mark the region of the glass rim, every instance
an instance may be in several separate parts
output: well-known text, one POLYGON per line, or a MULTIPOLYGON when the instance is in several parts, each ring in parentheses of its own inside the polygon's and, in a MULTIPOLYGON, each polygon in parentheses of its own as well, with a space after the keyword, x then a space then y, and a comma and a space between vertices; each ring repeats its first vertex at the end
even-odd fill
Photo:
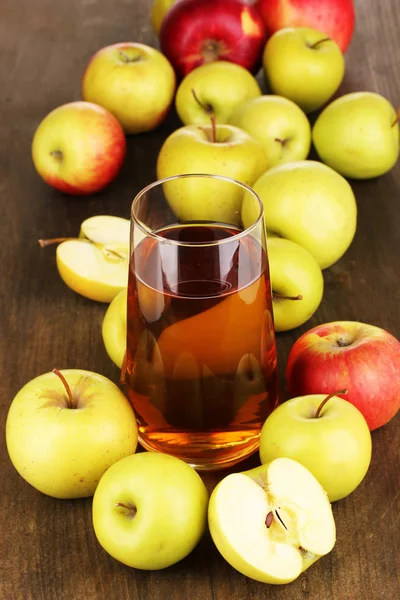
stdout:
MULTIPOLYGON (((154 181, 143 188, 136 194, 131 204, 131 219, 142 232, 147 236, 168 244, 179 246, 216 246, 236 240, 249 235, 252 231, 258 227, 264 216, 264 207, 260 197, 252 187, 245 183, 233 178, 221 175, 200 173, 190 173, 178 174, 154 181), (259 211, 258 216, 251 225, 228 238, 213 241, 199 242, 172 240, 161 236, 147 228, 137 217, 134 210, 136 205, 142 196, 154 188, 160 186, 164 183, 178 179, 195 178, 201 178, 218 179, 238 186, 251 193, 258 203, 259 211)), ((189 221, 188 225, 195 225, 197 221, 189 221)), ((207 224, 203 221, 197 222, 207 224)), ((225 225, 230 225, 226 222, 225 225)))

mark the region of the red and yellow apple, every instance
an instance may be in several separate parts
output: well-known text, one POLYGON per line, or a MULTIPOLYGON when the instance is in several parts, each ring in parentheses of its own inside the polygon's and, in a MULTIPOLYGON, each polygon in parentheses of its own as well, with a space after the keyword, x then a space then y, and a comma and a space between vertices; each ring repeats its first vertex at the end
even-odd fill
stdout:
POLYGON ((355 19, 353 0, 256 0, 256 6, 259 10, 266 27, 268 36, 281 29, 288 27, 311 27, 321 30, 328 36, 335 40, 343 52, 347 49, 353 34, 355 19))
POLYGON ((348 393, 342 397, 358 408, 366 420, 370 429, 373 430, 385 424, 396 415, 400 407, 400 343, 393 335, 378 327, 354 321, 339 321, 320 325, 303 334, 294 344, 289 355, 286 373, 288 389, 291 396, 326 393, 341 389, 347 389, 348 393))
POLYGON ((114 180, 121 168, 126 154, 126 140, 123 130, 117 120, 111 113, 100 106, 87 102, 71 102, 54 109, 42 120, 35 132, 32 144, 32 157, 36 170, 46 183, 63 192, 74 195, 88 195, 98 192, 114 180))
POLYGON ((161 49, 172 64, 179 76, 183 77, 196 67, 215 60, 222 60, 234 62, 253 72, 258 70, 266 37, 264 25, 259 13, 250 3, 246 3, 240 0, 182 0, 173 4, 166 14, 161 25, 160 36, 161 49))

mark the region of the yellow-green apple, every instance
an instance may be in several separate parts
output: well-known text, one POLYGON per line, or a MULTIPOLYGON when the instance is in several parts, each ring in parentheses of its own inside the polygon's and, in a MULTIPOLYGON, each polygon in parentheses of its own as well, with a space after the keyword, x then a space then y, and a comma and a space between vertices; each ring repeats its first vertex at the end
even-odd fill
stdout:
POLYGON ((229 123, 246 131, 264 146, 268 160, 268 168, 288 162, 306 159, 310 150, 311 140, 311 129, 309 121, 303 111, 293 102, 280 96, 272 95, 264 95, 246 101, 239 105, 229 119, 229 123))
POLYGON ((207 516, 208 493, 203 481, 193 468, 178 458, 169 455, 157 453, 140 453, 121 460, 108 469, 101 479, 93 498, 92 515, 94 530, 100 545, 114 558, 131 567, 148 570, 154 570, 166 568, 185 558, 194 548, 202 536, 206 526, 207 516))
POLYGON ((87 66, 82 79, 82 99, 101 105, 108 110, 116 117, 126 133, 131 134, 153 130, 163 122, 167 115, 173 100, 176 87, 176 79, 174 71, 167 58, 157 50, 147 45, 139 43, 128 42, 114 44, 101 49, 92 57, 87 66))
POLYGON ((264 25, 259 12, 249 3, 238 0, 181 0, 172 5, 164 17, 160 31, 160 41, 162 51, 171 62, 180 77, 187 75, 191 70, 203 64, 218 60, 223 60, 236 63, 254 73, 258 72, 261 57, 266 37, 264 25))
POLYGON ((127 286, 129 262, 129 239, 130 221, 119 217, 106 215, 99 215, 85 220, 81 225, 81 230, 78 238, 57 238, 38 241, 42 247, 58 242, 56 253, 56 262, 59 273, 66 285, 76 292, 90 299, 107 303, 111 302, 116 295, 127 286))
POLYGON ((41 122, 35 132, 32 144, 32 157, 35 168, 46 183, 63 192, 74 195, 86 195, 98 192, 115 179, 121 169, 126 153, 126 141, 124 133, 119 123, 111 113, 103 108, 92 103, 79 101, 65 104, 51 111, 41 122))
MULTIPOLYGON (((351 186, 343 177, 330 168, 316 161, 307 160, 288 163, 274 167, 265 173, 254 183, 253 187, 263 201, 265 222, 267 231, 295 242, 307 249, 316 259, 322 269, 327 268, 338 260, 346 251, 350 245, 355 234, 357 217, 357 206, 351 186)), ((245 195, 242 211, 242 219, 245 226, 253 222, 257 208, 250 194, 245 195)))
POLYGON ((215 545, 228 563, 242 574, 261 582, 275 584, 289 583, 295 579, 320 557, 330 552, 334 546, 336 538, 336 530, 330 502, 325 491, 312 473, 297 461, 283 457, 245 472, 229 474, 216 487, 210 497, 208 516, 209 529, 215 545))
POLYGON ((150 15, 152 27, 155 34, 159 35, 160 28, 165 15, 171 6, 176 0, 153 0, 153 2, 150 15))
POLYGON ((259 10, 266 27, 268 36, 281 29, 289 27, 313 27, 322 31, 336 42, 344 53, 351 40, 354 28, 355 18, 353 0, 256 0, 255 5, 259 10))
POLYGON ((312 394, 291 399, 278 406, 267 418, 261 431, 259 452, 262 465, 280 457, 291 458, 301 463, 315 476, 327 493, 331 502, 342 499, 354 491, 364 478, 370 465, 372 448, 371 435, 366 421, 360 411, 350 403, 336 395, 312 394))
POLYGON ((103 320, 102 327, 102 338, 108 355, 117 367, 122 368, 126 348, 127 328, 127 289, 124 289, 117 294, 108 307, 103 320))
POLYGON ((6 425, 6 439, 8 452, 12 463, 20 475, 36 489, 50 496, 60 498, 79 498, 93 495, 101 476, 113 463, 136 452, 138 434, 135 416, 130 404, 117 386, 104 376, 86 370, 68 369, 60 371, 56 370, 37 377, 25 385, 14 398, 9 409, 6 425))
POLYGON ((312 316, 317 309, 322 299, 324 283, 322 273, 317 261, 306 249, 287 239, 272 236, 268 241, 268 253, 273 303, 275 331, 286 331, 302 325, 312 316))
POLYGON ((319 116, 313 128, 312 136, 314 145, 318 154, 322 161, 344 176, 357 179, 365 179, 379 176, 390 170, 396 164, 399 154, 399 119, 394 108, 387 99, 378 94, 370 92, 357 92, 342 96, 327 106, 319 116))
POLYGON ((264 71, 269 87, 273 93, 283 96, 293 101, 307 113, 314 111, 323 106, 337 90, 343 78, 345 66, 343 54, 336 43, 319 30, 308 28, 287 28, 277 31, 268 41, 263 52, 263 63, 264 71))
POLYGON ((286 375, 289 392, 293 396, 309 394, 325 393, 344 388, 349 391, 344 398, 358 408, 367 422, 371 431, 385 424, 396 415, 400 407, 400 380, 398 376, 400 369, 400 342, 388 332, 376 326, 353 321, 338 321, 319 325, 303 334, 294 344, 289 354, 286 375))
MULTIPOLYGON (((263 147, 247 133, 234 126, 217 124, 215 128, 211 125, 198 126, 188 125, 173 132, 165 141, 160 151, 157 162, 157 179, 187 173, 200 173, 220 175, 232 178, 249 185, 253 184, 267 168, 267 158, 263 147)), ((184 181, 170 182, 166 191, 168 201, 179 220, 210 220, 233 224, 238 218, 243 196, 243 190, 216 179, 204 179, 201 185, 191 177, 184 181), (215 205, 218 198, 218 207, 215 205)))
POLYGON ((180 118, 184 124, 210 124, 210 116, 215 116, 216 122, 224 124, 228 122, 230 117, 235 109, 247 100, 261 96, 261 90, 255 78, 245 69, 239 65, 225 61, 217 61, 197 67, 189 73, 179 85, 175 99, 176 109, 180 118))

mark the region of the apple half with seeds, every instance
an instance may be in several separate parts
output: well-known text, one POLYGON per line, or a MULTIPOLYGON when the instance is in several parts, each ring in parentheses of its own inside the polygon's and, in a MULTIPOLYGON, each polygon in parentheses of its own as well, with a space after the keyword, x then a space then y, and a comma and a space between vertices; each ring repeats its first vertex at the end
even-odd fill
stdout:
POLYGON ((334 546, 336 538, 336 530, 330 502, 326 493, 315 477, 298 462, 287 458, 278 458, 268 463, 246 472, 230 474, 217 485, 210 498, 208 513, 209 529, 216 547, 228 563, 237 570, 248 577, 264 583, 283 584, 294 580, 320 557, 330 552, 334 546))

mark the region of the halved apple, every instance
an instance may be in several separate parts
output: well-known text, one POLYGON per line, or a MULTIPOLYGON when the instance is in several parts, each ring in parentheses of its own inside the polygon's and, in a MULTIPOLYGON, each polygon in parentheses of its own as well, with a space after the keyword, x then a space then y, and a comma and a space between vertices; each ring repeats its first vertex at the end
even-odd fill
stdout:
POLYGON ((78 293, 88 298, 101 302, 110 303, 117 294, 127 286, 129 263, 129 250, 130 224, 129 220, 114 216, 98 215, 87 219, 81 225, 81 229, 78 238, 57 238, 49 240, 38 240, 42 247, 55 243, 59 243, 56 253, 56 262, 59 273, 65 284, 78 293))
POLYGON ((314 476, 298 462, 287 458, 278 458, 269 463, 243 473, 233 473, 224 478, 215 488, 210 499, 208 515, 210 533, 217 548, 230 565, 243 574, 258 581, 275 584, 290 583, 319 558, 331 551, 335 543, 336 531, 330 503, 326 493, 314 476))
POLYGON ((81 238, 85 238, 95 243, 103 245, 117 243, 124 243, 129 244, 130 232, 130 221, 127 219, 115 216, 107 215, 97 215, 87 219, 82 222, 79 237, 81 238))

